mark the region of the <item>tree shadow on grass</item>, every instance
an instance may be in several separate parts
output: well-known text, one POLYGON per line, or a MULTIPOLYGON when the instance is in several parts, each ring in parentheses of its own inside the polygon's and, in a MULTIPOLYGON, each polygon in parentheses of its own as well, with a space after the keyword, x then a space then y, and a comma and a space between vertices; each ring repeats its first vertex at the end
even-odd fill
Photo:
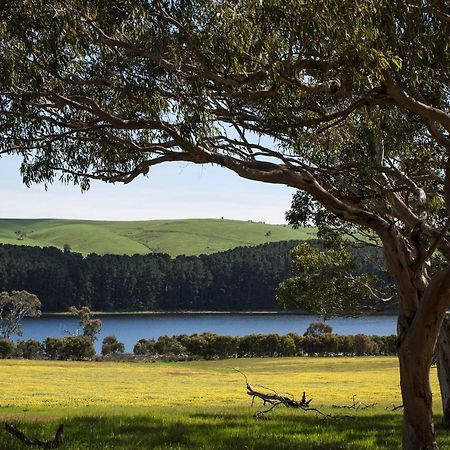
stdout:
MULTIPOLYGON (((126 416, 76 416, 49 423, 14 423, 22 430, 34 437, 45 438, 52 437, 59 422, 65 423, 64 450, 99 449, 130 449, 135 450, 146 449, 208 449, 227 450, 231 449, 286 450, 319 450, 362 449, 391 450, 400 448, 401 414, 363 415, 341 420, 329 419, 325 421, 316 416, 309 416, 295 412, 272 415, 270 421, 256 420, 246 413, 195 412, 177 415, 175 410, 173 415, 169 413, 165 414, 126 416)), ((4 432, 0 430, 0 450, 18 450, 23 448, 22 444, 4 432)), ((450 441, 447 436, 446 443, 450 441)))

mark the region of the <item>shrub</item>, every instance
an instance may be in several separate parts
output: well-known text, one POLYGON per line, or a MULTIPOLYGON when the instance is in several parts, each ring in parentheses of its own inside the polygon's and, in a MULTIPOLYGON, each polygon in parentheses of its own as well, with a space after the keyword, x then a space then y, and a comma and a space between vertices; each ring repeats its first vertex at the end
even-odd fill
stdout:
POLYGON ((62 338, 63 343, 62 348, 62 353, 61 355, 62 359, 75 359, 73 360, 90 359, 95 355, 95 351, 92 340, 87 336, 71 336, 62 338))
POLYGON ((140 339, 135 345, 133 349, 133 353, 137 355, 151 355, 156 353, 155 345, 155 341, 152 339, 140 339))
POLYGON ((201 356, 205 358, 214 358, 216 357, 221 358, 235 356, 238 352, 238 346, 239 338, 228 336, 222 336, 211 333, 204 333, 200 334, 194 334, 190 336, 184 335, 174 336, 184 349, 183 353, 187 352, 188 354, 193 355, 201 356))
POLYGON ((289 335, 283 336, 281 336, 279 351, 279 354, 283 356, 293 356, 297 353, 296 344, 294 339, 293 336, 289 335))
POLYGON ((311 333, 301 337, 295 333, 290 333, 286 335, 270 334, 252 334, 240 337, 222 336, 211 333, 171 336, 162 336, 157 341, 144 339, 139 340, 134 347, 134 353, 138 355, 153 354, 157 353, 161 355, 174 355, 183 354, 205 358, 248 357, 309 355, 374 355, 379 354, 390 355, 395 354, 396 336, 368 336, 361 334, 356 336, 348 335, 339 335, 332 333, 325 332, 323 333, 311 333))
POLYGON ((1 340, 0 338, 0 358, 6 358, 12 355, 15 349, 14 344, 11 340, 2 338, 1 340))
POLYGON ((354 348, 356 355, 362 356, 363 355, 368 355, 372 354, 372 355, 377 353, 378 347, 371 337, 364 334, 358 334, 354 336, 354 348))
POLYGON ((155 344, 155 349, 158 354, 166 354, 179 355, 186 352, 186 348, 175 338, 177 337, 160 336, 155 344))
POLYGON ((58 338, 55 338, 49 337, 45 339, 43 343, 44 347, 44 355, 51 359, 58 359, 62 352, 62 339, 58 338))
POLYGON ((124 352, 125 348, 123 343, 118 341, 116 337, 117 336, 108 336, 103 339, 102 345, 102 349, 101 351, 102 355, 116 354, 124 352))
POLYGON ((33 359, 37 358, 43 354, 44 346, 41 342, 33 339, 26 340, 19 340, 17 344, 16 351, 17 356, 27 359, 33 359))
POLYGON ((58 359, 67 360, 69 359, 74 360, 91 359, 95 354, 95 350, 91 339, 86 336, 69 336, 71 337, 57 338, 47 338, 44 342, 44 351, 46 356, 52 359, 58 359))

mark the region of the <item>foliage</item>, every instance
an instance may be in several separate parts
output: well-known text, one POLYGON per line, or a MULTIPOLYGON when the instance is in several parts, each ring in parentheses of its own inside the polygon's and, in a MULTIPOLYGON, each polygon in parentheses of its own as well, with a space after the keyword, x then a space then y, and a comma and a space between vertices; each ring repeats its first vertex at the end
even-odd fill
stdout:
POLYGON ((1 338, 0 341, 0 358, 5 358, 9 357, 13 355, 15 349, 14 344, 11 340, 3 338, 1 338))
POLYGON ((137 355, 152 355, 156 354, 155 343, 156 342, 152 339, 140 339, 135 345, 133 349, 133 353, 137 355))
POLYGON ((42 357, 44 349, 44 345, 40 342, 34 339, 30 339, 26 340, 18 340, 16 347, 16 355, 23 358, 28 359, 34 359, 42 357))
MULTIPOLYGON (((291 250, 292 271, 294 275, 279 284, 277 291, 277 300, 285 306, 294 305, 305 309, 327 318, 337 315, 357 315, 375 309, 377 285, 382 284, 376 273, 361 273, 361 269, 365 269, 371 265, 366 263, 366 267, 357 267, 355 259, 350 252, 349 247, 343 244, 330 249, 321 249, 306 242, 298 245, 291 250)), ((352 252, 359 256, 364 254, 364 248, 359 252, 352 252)))
POLYGON ((377 343, 373 341, 370 337, 364 334, 358 334, 354 336, 354 346, 356 354, 359 356, 372 354, 378 351, 377 343))
POLYGON ((103 339, 101 351, 102 355, 108 355, 113 354, 122 353, 125 351, 125 347, 123 343, 118 341, 118 339, 114 336, 108 336, 103 339))
POLYGON ((79 309, 72 305, 69 309, 70 313, 78 318, 80 326, 83 328, 83 336, 87 338, 93 342, 97 339, 97 335, 101 332, 102 323, 100 319, 93 319, 93 314, 88 306, 83 306, 79 309))
POLYGON ((69 337, 57 338, 46 338, 44 341, 44 353, 49 359, 72 360, 80 360, 92 358, 95 354, 92 340, 87 336, 67 336, 69 337))
POLYGON ((9 339, 12 334, 22 335, 22 327, 21 322, 24 317, 39 317, 41 313, 41 303, 37 296, 24 290, 19 291, 13 290, 10 295, 8 292, 0 292, 0 335, 5 339, 9 339))
POLYGON ((392 290, 392 286, 387 286, 385 273, 381 270, 384 264, 377 268, 377 263, 380 264, 380 253, 365 245, 355 247, 344 241, 339 241, 330 248, 305 242, 298 245, 291 250, 292 276, 280 283, 277 289, 277 301, 285 306, 293 306, 303 308, 323 317, 328 318, 338 315, 357 315, 378 310, 381 311, 387 307, 392 307, 388 300, 392 300, 395 296, 388 299, 380 297, 380 291, 392 290))
POLYGON ((321 334, 332 333, 332 326, 323 322, 315 322, 310 324, 309 325, 304 334, 304 336, 311 335, 316 335, 321 334))
POLYGON ((396 355, 396 336, 337 335, 330 332, 321 333, 310 333, 300 336, 295 333, 291 333, 287 335, 269 334, 252 334, 240 337, 222 336, 211 333, 193 334, 194 335, 162 336, 158 340, 146 339, 141 339, 134 345, 134 354, 151 356, 162 355, 174 355, 185 354, 186 356, 209 359, 214 358, 303 356, 332 355, 396 355))

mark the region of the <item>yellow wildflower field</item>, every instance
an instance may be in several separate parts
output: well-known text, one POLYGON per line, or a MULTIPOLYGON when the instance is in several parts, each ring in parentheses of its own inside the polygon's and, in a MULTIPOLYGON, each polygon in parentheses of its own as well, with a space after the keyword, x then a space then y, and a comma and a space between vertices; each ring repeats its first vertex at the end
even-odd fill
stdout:
MULTIPOLYGON (((0 407, 39 409, 48 407, 125 406, 151 407, 158 406, 211 406, 248 405, 249 399, 245 390, 244 377, 234 369, 244 372, 252 385, 260 385, 282 392, 289 392, 298 398, 305 390, 308 397, 312 396, 316 407, 350 403, 353 394, 362 402, 373 402, 387 406, 393 403, 401 403, 397 359, 389 357, 358 357, 312 358, 303 357, 299 358, 266 358, 179 362, 85 362, 0 360, 0 407)), ((438 392, 435 369, 432 375, 433 391, 438 392)))

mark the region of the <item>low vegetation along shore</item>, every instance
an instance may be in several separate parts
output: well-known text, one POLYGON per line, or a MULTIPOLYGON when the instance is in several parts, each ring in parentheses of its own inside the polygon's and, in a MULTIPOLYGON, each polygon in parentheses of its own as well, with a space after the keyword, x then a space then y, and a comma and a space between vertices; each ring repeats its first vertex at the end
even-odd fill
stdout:
MULTIPOLYGON (((139 339, 134 346, 133 354, 124 354, 124 344, 118 341, 115 336, 108 336, 103 339, 101 352, 105 357, 123 360, 144 359, 153 360, 162 358, 178 360, 259 357, 320 356, 391 356, 396 354, 397 336, 369 336, 364 334, 350 335, 340 335, 329 332, 316 334, 307 332, 302 336, 292 332, 286 335, 272 334, 252 334, 240 337, 228 336, 206 333, 189 335, 161 336, 157 339, 139 339)), ((94 339, 86 334, 59 338, 48 337, 42 342, 33 339, 19 340, 16 345, 12 340, 0 339, 0 358, 48 359, 67 360, 90 360, 95 356, 94 339)), ((323 325, 320 323, 309 326, 323 325)))
MULTIPOLYGON (((65 425, 63 448, 67 450, 94 449, 278 449, 326 450, 335 449, 394 449, 400 447, 398 430, 401 425, 401 410, 391 411, 392 406, 401 404, 397 359, 393 357, 310 358, 304 357, 204 361, 143 363, 0 360, 1 420, 12 423, 32 437, 51 438, 60 422, 65 425), (234 369, 244 372, 253 386, 260 385, 282 392, 290 392, 299 399, 303 391, 314 400, 310 405, 333 417, 326 418, 313 411, 292 410, 281 407, 270 412, 270 421, 254 420, 253 413, 265 408, 256 401, 254 407, 246 393, 244 377, 234 369), (357 406, 361 401, 361 407, 339 410, 331 405, 352 406, 354 394, 357 406), (362 404, 374 404, 368 409, 362 404)), ((0 450, 20 450, 24 446, 1 429, 0 434, 0 450)), ((450 443, 450 438, 438 425, 437 429, 443 448, 450 443)), ((436 374, 432 369, 433 392, 438 392, 436 374)))

